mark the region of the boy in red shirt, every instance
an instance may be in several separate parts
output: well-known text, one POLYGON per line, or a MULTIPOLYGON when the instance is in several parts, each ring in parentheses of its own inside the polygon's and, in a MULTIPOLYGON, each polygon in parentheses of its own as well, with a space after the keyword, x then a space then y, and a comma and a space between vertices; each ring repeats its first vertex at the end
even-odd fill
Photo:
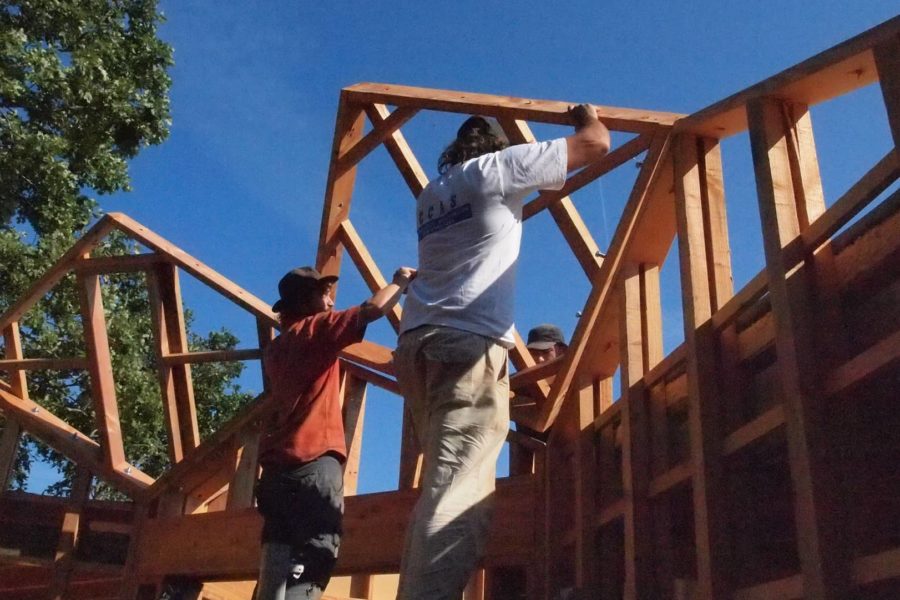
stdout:
POLYGON ((368 323, 381 317, 392 308, 416 273, 414 269, 402 267, 395 272, 392 282, 360 305, 343 311, 334 311, 331 289, 338 277, 321 275, 310 266, 289 271, 279 282, 280 299, 272 307, 280 315, 281 333, 266 349, 266 369, 275 408, 260 443, 260 462, 263 472, 257 487, 258 508, 264 518, 260 572, 257 593, 258 600, 319 599, 326 587, 336 560, 340 540, 343 505, 343 465, 346 453, 339 394, 338 352, 347 346, 362 340, 368 323))

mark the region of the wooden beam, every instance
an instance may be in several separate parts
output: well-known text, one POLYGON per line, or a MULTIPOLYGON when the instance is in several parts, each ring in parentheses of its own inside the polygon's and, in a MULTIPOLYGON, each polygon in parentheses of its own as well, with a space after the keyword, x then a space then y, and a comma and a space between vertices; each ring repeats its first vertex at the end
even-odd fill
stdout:
POLYGON ((117 469, 124 466, 126 461, 117 404, 110 349, 107 334, 100 279, 98 275, 81 275, 77 278, 81 304, 81 310, 85 344, 88 356, 92 398, 96 424, 98 431, 106 465, 111 469, 117 469))
POLYGON ((9 489, 17 458, 22 429, 18 421, 11 415, 6 414, 5 421, 0 439, 0 496, 9 489))
POLYGON ((784 409, 780 404, 773 407, 728 435, 723 442, 723 452, 729 455, 734 453, 784 425, 784 409))
POLYGON ((144 502, 136 503, 133 521, 133 531, 130 537, 125 563, 122 572, 122 582, 120 590, 120 599, 125 600, 136 600, 141 581, 140 576, 140 569, 142 533, 149 514, 149 505, 144 502))
POLYGON ((12 305, 0 318, 0 329, 5 330, 11 323, 19 321, 22 316, 63 278, 71 269, 73 261, 91 252, 114 227, 112 219, 107 215, 102 218, 89 230, 47 271, 33 284, 29 290, 12 305))
POLYGON ((0 380, 0 407, 6 416, 15 418, 25 430, 68 458, 99 476, 121 491, 133 497, 140 497, 143 490, 149 486, 153 479, 136 468, 126 464, 118 468, 111 468, 106 465, 99 445, 89 438, 34 402, 12 394, 10 386, 0 380))
POLYGON ((278 321, 269 304, 259 299, 175 245, 171 243, 133 219, 122 213, 113 212, 106 215, 113 226, 142 244, 171 260, 174 264, 241 307, 259 317, 263 318, 274 326, 278 326, 278 321))
POLYGON ((723 437, 719 412, 715 332, 711 328, 710 317, 730 296, 730 280, 716 275, 717 265, 727 263, 728 256, 718 256, 712 253, 727 251, 727 239, 711 239, 721 235, 723 229, 709 226, 713 214, 724 216, 724 199, 708 182, 717 178, 707 177, 703 172, 708 168, 703 158, 707 144, 694 136, 683 135, 676 138, 674 157, 679 256, 681 274, 687 368, 691 460, 693 468, 693 499, 699 597, 720 597, 728 594, 729 556, 727 538, 727 500, 722 471, 721 442, 723 437))
POLYGON ((846 362, 829 373, 823 386, 825 395, 829 397, 845 393, 856 385, 894 369, 900 359, 900 330, 881 339, 881 340, 846 362))
POLYGON ((568 178, 561 190, 547 190, 540 192, 536 198, 526 203, 523 207, 523 220, 527 220, 542 210, 579 190, 588 184, 633 159, 643 152, 648 150, 653 137, 651 134, 644 134, 634 138, 614 149, 598 161, 589 165, 568 178))
POLYGON ((769 97, 778 97, 811 106, 870 84, 877 80, 875 61, 871 50, 883 43, 895 39, 900 31, 900 17, 895 17, 859 35, 843 42, 727 98, 701 110, 678 122, 675 127, 676 133, 689 133, 721 139, 747 129, 746 107, 754 101, 769 97))
MULTIPOLYGON (((206 481, 214 474, 220 471, 229 454, 226 449, 231 450, 231 439, 250 424, 267 418, 269 412, 275 408, 269 401, 269 397, 263 395, 243 408, 235 416, 212 435, 203 440, 200 445, 180 462, 175 464, 157 479, 145 495, 145 500, 149 502, 172 490, 189 490, 206 481)), ((222 484, 228 483, 228 478, 222 484)))
POLYGON ((626 264, 622 269, 619 313, 622 390, 622 457, 623 495, 625 500, 624 521, 625 579, 624 598, 644 598, 653 593, 653 529, 648 492, 650 480, 650 430, 647 391, 643 379, 644 374, 662 359, 661 309, 659 291, 659 268, 652 265, 626 264))
MULTIPOLYGON (((785 264, 792 267, 807 257, 808 253, 815 251, 852 219, 900 177, 900 156, 895 149, 892 149, 843 194, 830 208, 813 221, 794 238, 786 243, 783 250, 785 264)), ((884 204, 895 201, 898 192, 894 192, 888 199, 884 200, 884 204)))
POLYGON ((257 329, 260 357, 260 364, 262 384, 264 393, 270 392, 270 384, 266 369, 266 359, 265 355, 267 347, 275 337, 276 331, 274 327, 264 319, 257 318, 257 329))
POLYGON ((581 363, 600 315, 610 304, 614 282, 623 259, 633 241, 632 236, 636 226, 643 214, 648 200, 648 190, 668 149, 668 132, 655 136, 625 208, 608 253, 602 265, 598 278, 594 281, 591 293, 586 303, 584 313, 578 323, 563 365, 553 383, 548 398, 534 422, 528 426, 539 431, 545 431, 557 416, 563 399, 578 370, 586 368, 581 363))
MULTIPOLYGON (((394 131, 384 142, 386 149, 406 182, 414 197, 418 196, 428 183, 428 178, 405 139, 400 131, 394 131)), ((366 106, 366 113, 371 122, 376 126, 384 122, 390 114, 387 107, 383 104, 377 104, 366 106)))
POLYGON ((877 73, 895 148, 900 146, 900 27, 897 27, 894 36, 886 39, 875 45, 873 51, 877 73))
MULTIPOLYGON (((599 265, 602 261, 599 255, 599 248, 580 216, 571 199, 566 195, 561 195, 556 197, 555 201, 547 204, 553 217, 569 246, 588 278, 592 281, 599 270, 599 265)), ((516 144, 531 143, 536 140, 526 122, 505 118, 501 118, 500 122, 511 143, 516 144)))
MULTIPOLYGON (((795 496, 795 515, 805 594, 823 599, 844 597, 849 580, 846 545, 840 534, 839 486, 828 464, 825 412, 813 330, 814 324, 808 306, 813 282, 807 280, 810 268, 793 273, 789 283, 790 268, 784 262, 783 247, 805 230, 804 216, 817 210, 818 201, 815 183, 803 180, 788 138, 809 133, 784 121, 786 115, 802 125, 809 117, 803 106, 786 107, 779 101, 762 98, 749 103, 747 110, 769 281, 769 293, 775 322, 778 369, 784 407, 790 464, 795 496), (811 207, 804 206, 807 201, 814 203, 811 207)), ((801 156, 798 160, 814 160, 801 156)))
POLYGON ((380 373, 368 369, 351 361, 341 359, 341 368, 370 384, 374 385, 395 394, 400 395, 399 386, 395 379, 387 377, 380 373))
POLYGON ((553 377, 561 366, 563 362, 562 357, 560 356, 517 371, 510 378, 510 388, 514 391, 519 391, 532 384, 553 377))
MULTIPOLYGON (((338 230, 338 236, 363 278, 372 293, 374 293, 383 288, 388 284, 353 225, 349 219, 340 223, 338 230)), ((399 327, 402 311, 398 302, 386 316, 395 331, 399 333, 399 327)))
MULTIPOLYGON (((14 469, 18 454, 21 431, 20 423, 11 415, 7 414, 0 443, 0 496, 7 491, 14 469)), ((12 322, 3 329, 4 349, 4 356, 11 360, 22 360, 23 354, 20 332, 18 322, 12 322)), ((23 370, 13 368, 8 371, 9 387, 11 393, 25 400, 29 399, 26 376, 23 370)))
POLYGON ((410 409, 405 404, 403 410, 398 489, 405 490, 418 488, 421 479, 423 466, 423 454, 415 428, 414 423, 410 409))
POLYGON ((673 466, 651 480, 648 490, 648 495, 653 498, 665 493, 676 486, 691 480, 694 472, 693 465, 688 461, 673 466))
POLYGON ((253 360, 259 360, 263 357, 260 349, 252 348, 250 349, 242 349, 211 351, 181 352, 172 352, 160 358, 162 364, 171 367, 182 365, 187 365, 217 362, 229 362, 253 360))
POLYGON ((79 357, 74 357, 70 358, 28 358, 8 359, 0 360, 0 371, 7 371, 11 372, 20 371, 43 370, 80 370, 89 368, 89 362, 87 358, 79 357))
MULTIPOLYGON (((785 266, 793 267, 798 263, 810 252, 815 250, 837 232, 894 182, 900 174, 900 157, 893 148, 831 206, 796 237, 784 246, 785 266)), ((745 309, 756 302, 767 290, 768 282, 767 271, 763 269, 712 316, 714 329, 721 329, 745 309)), ((893 201, 899 196, 896 191, 885 203, 893 201)))
MULTIPOLYGON (((400 107, 409 107, 447 112, 477 114, 494 117, 508 116, 520 120, 565 125, 569 124, 568 110, 572 103, 566 102, 528 99, 464 92, 375 83, 361 83, 343 89, 348 99, 355 103, 378 103, 400 107)), ((671 125, 683 115, 671 113, 599 106, 595 106, 599 117, 611 130, 641 133, 654 130, 661 125, 671 125)))
POLYGON ((344 465, 344 496, 356 495, 357 491, 363 436, 366 396, 366 381, 355 376, 351 372, 344 371, 341 391, 342 408, 346 449, 347 447, 347 460, 344 465))
POLYGON ((394 376, 393 363, 393 355, 391 349, 373 342, 364 339, 363 341, 346 347, 339 353, 339 357, 347 361, 354 362, 360 365, 386 375, 394 376))
POLYGON ((171 464, 179 463, 184 457, 186 448, 182 436, 182 428, 179 422, 178 402, 175 389, 175 379, 170 366, 165 363, 165 357, 170 353, 168 325, 166 314, 165 300, 159 273, 154 269, 147 275, 147 283, 151 316, 151 325, 154 341, 154 352, 157 363, 157 372, 168 442, 167 446, 169 459, 171 464))
MULTIPOLYGON (((521 337, 517 331, 514 331, 514 346, 509 351, 509 359, 517 370, 526 370, 535 366, 536 364, 527 347, 525 342, 521 337)), ((535 401, 539 407, 546 401, 551 386, 545 381, 536 381, 535 383, 525 386, 521 393, 535 401)))
POLYGON ((383 119, 379 119, 378 123, 373 123, 373 129, 355 144, 337 157, 337 161, 341 170, 345 170, 356 165, 366 156, 377 147, 382 144, 385 140, 417 114, 418 109, 407 107, 400 107, 383 119))
POLYGON ((254 491, 259 469, 258 462, 261 431, 259 427, 250 426, 243 429, 234 436, 237 459, 235 466, 234 473, 228 486, 226 505, 226 511, 235 511, 253 507, 254 491))
MULTIPOLYGON (((187 333, 178 270, 173 264, 161 264, 155 271, 155 279, 157 283, 162 315, 165 321, 164 331, 167 338, 166 353, 181 354, 189 352, 187 333)), ((188 452, 198 446, 200 442, 199 430, 190 365, 186 364, 165 364, 174 393, 175 407, 178 415, 177 424, 180 429, 180 438, 184 451, 188 452)))
POLYGON ((348 218, 349 214, 356 173, 356 167, 344 169, 339 166, 337 159, 351 148, 362 138, 364 126, 365 116, 361 107, 350 102, 346 91, 342 91, 336 121, 330 165, 327 181, 316 263, 316 268, 325 275, 339 275, 342 250, 339 233, 340 224, 348 218))
POLYGON ((142 253, 125 255, 94 257, 80 257, 74 261, 73 266, 74 270, 84 275, 95 274, 124 273, 146 272, 155 268, 162 262, 166 262, 167 258, 157 253, 142 253))
MULTIPOLYGON (((181 575, 210 579, 237 580, 257 577, 259 562, 259 545, 246 542, 259 538, 263 519, 254 508, 233 512, 211 512, 174 519, 154 519, 146 521, 140 534, 139 565, 140 578, 145 581, 164 575, 181 575)), ((396 572, 399 566, 406 526, 418 494, 417 490, 408 490, 346 497, 344 524, 345 533, 337 566, 334 575, 339 576, 357 573, 396 572)), ((533 531, 529 521, 534 509, 531 477, 520 477, 499 481, 495 495, 496 508, 486 547, 486 561, 501 564, 521 564, 531 559, 533 550, 533 531)))
POLYGON ((572 468, 574 481, 575 551, 575 585, 583 590, 595 589, 598 582, 596 535, 593 518, 596 507, 598 477, 594 452, 594 436, 593 422, 595 418, 595 401, 593 380, 585 380, 580 383, 577 390, 573 391, 577 414, 576 419, 577 427, 572 468))
POLYGON ((79 537, 81 516, 82 510, 89 496, 91 488, 92 476, 86 469, 79 467, 76 471, 69 502, 64 515, 54 561, 52 580, 50 586, 49 597, 53 600, 62 600, 68 597, 68 589, 73 570, 74 554, 79 537))

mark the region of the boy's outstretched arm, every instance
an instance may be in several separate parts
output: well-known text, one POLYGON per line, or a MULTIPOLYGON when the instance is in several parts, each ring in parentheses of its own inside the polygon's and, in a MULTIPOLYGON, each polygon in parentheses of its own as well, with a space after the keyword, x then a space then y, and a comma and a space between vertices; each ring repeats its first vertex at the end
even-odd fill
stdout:
POLYGON ((378 291, 370 298, 363 303, 361 313, 362 317, 368 322, 376 320, 389 312, 398 301, 408 285, 415 277, 417 273, 416 269, 408 267, 400 267, 394 274, 391 283, 378 291))

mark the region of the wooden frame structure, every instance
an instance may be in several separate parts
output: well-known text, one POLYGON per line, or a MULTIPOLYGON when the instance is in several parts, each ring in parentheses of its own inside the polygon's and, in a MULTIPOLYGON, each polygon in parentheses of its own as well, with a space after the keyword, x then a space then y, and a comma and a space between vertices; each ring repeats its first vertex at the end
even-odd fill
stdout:
MULTIPOLYGON (((468 587, 465 599, 552 598, 563 588, 579 587, 600 598, 865 598, 900 592, 900 479, 896 473, 900 342, 900 191, 886 194, 900 173, 900 18, 895 18, 690 116, 597 106, 609 129, 635 135, 605 158, 573 175, 560 192, 542 192, 525 205, 524 219, 549 210, 592 287, 566 357, 536 366, 520 339, 513 351, 512 389, 535 404, 514 407, 513 419, 547 438, 511 433, 511 476, 497 483, 498 509, 483 569, 468 587), (894 147, 833 203, 823 195, 809 107, 878 82, 894 147), (721 139, 749 131, 765 251, 765 268, 738 292, 732 286, 721 139), (569 195, 640 154, 643 162, 608 250, 602 255, 569 195), (686 341, 663 357, 659 272, 668 251, 677 241, 686 341), (614 402, 611 379, 619 368, 622 393, 614 402)), ((30 519, 52 529, 44 557, 0 558, 0 591, 35 589, 33 597, 154 597, 163 581, 174 576, 210 582, 255 577, 260 521, 252 507, 259 420, 268 408, 264 396, 208 439, 198 437, 189 364, 206 361, 258 359, 278 324, 266 304, 123 214, 104 216, 0 321, 6 355, 0 362, 0 406, 6 419, 0 446, 0 472, 6 482, 21 431, 28 431, 78 464, 80 474, 72 499, 55 501, 6 492, 0 500, 5 524, 30 519), (102 272, 145 271, 151 295, 161 394, 169 436, 170 470, 154 481, 127 462, 123 450, 100 291, 102 272), (181 269, 249 311, 258 321, 259 349, 188 353, 179 286, 181 269), (31 306, 71 270, 80 284, 87 356, 53 360, 23 357, 17 322, 31 306), (100 439, 95 442, 28 399, 26 371, 41 368, 89 370, 100 439), (117 567, 73 559, 73 549, 98 533, 125 537, 117 567), (133 257, 90 258, 90 250, 116 228, 153 251, 133 257), (86 499, 90 477, 100 477, 135 499, 127 508, 86 499)), ((383 144, 415 197, 428 182, 400 129, 423 110, 495 116, 515 143, 533 139, 527 122, 563 124, 568 103, 360 83, 341 91, 316 264, 322 272, 339 274, 344 249, 373 291, 386 282, 349 217, 358 162, 383 144)), ((346 597, 379 599, 374 574, 395 572, 422 462, 405 419, 397 491, 355 496, 368 384, 396 393, 388 348, 365 341, 342 354, 345 423, 348 441, 346 538, 337 571, 350 577, 346 597)), ((240 589, 210 583, 197 597, 242 597, 240 589)), ((388 316, 396 329, 401 312, 388 316)))

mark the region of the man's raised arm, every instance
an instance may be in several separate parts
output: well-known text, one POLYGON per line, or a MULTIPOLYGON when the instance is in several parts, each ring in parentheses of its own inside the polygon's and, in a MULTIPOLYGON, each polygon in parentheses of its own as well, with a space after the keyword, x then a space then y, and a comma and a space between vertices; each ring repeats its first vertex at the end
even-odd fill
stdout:
POLYGON ((588 103, 569 108, 569 115, 575 130, 574 135, 566 137, 567 147, 567 171, 571 172, 599 160, 610 151, 610 137, 608 129, 598 118, 595 109, 588 103))

